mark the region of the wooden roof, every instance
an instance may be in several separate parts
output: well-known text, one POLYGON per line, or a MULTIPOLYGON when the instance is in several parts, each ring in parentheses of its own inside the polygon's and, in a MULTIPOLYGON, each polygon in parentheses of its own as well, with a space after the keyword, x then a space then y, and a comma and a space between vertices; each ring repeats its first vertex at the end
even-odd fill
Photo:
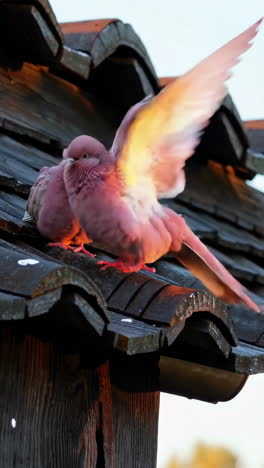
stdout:
MULTIPOLYGON (((248 374, 264 372, 264 316, 238 306, 228 309, 207 291, 196 278, 170 258, 164 258, 156 263, 157 274, 143 273, 124 274, 109 270, 101 272, 94 259, 48 247, 32 225, 22 221, 27 196, 40 168, 58 163, 63 148, 76 136, 83 133, 90 134, 109 146, 116 129, 127 108, 151 92, 156 93, 168 80, 158 81, 147 51, 132 27, 119 20, 99 20, 59 25, 47 1, 43 0, 23 2, 0 1, 1 35, 0 106, 0 247, 2 258, 0 277, 0 320, 14 322, 23 320, 32 323, 31 332, 39 333, 45 320, 45 333, 54 340, 64 333, 74 341, 74 346, 88 347, 95 342, 98 354, 116 352, 132 356, 160 352, 160 390, 215 402, 232 398, 242 387, 248 374)), ((250 135, 242 123, 231 97, 227 96, 211 122, 196 153, 187 166, 187 190, 176 199, 164 202, 183 215, 190 226, 239 280, 248 286, 257 302, 263 303, 261 297, 264 282, 263 255, 263 194, 245 184, 245 180, 264 168, 262 156, 249 146, 250 135)), ((106 259, 111 255, 94 248, 98 259, 106 259)))

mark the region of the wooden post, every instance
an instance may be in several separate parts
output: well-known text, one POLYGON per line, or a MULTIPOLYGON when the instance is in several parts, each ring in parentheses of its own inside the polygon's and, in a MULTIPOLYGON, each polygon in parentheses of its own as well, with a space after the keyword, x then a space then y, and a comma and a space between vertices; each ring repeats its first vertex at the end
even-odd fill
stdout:
POLYGON ((135 468, 154 468, 156 463, 158 414, 159 408, 158 375, 158 357, 155 353, 150 356, 128 357, 113 353, 109 365, 108 361, 98 365, 98 355, 94 354, 94 362, 89 349, 89 367, 85 364, 86 358, 77 352, 70 353, 58 348, 55 343, 45 342, 33 336, 29 336, 18 322, 7 326, 2 323, 0 330, 0 382, 1 394, 0 405, 1 413, 0 436, 0 466, 4 468, 12 467, 27 468, 135 468))
POLYGON ((121 355, 112 360, 110 367, 111 371, 113 414, 115 441, 116 463, 115 468, 152 468, 156 467, 158 427, 159 403, 159 390, 158 392, 159 380, 158 355, 154 353, 150 355, 127 356, 121 355))

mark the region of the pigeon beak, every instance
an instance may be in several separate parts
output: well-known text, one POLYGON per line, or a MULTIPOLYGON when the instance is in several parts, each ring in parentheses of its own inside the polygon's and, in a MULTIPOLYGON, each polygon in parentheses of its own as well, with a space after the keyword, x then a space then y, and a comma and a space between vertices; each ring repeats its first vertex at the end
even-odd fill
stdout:
POLYGON ((71 158, 66 158, 65 166, 69 166, 73 164, 75 161, 75 159, 71 158))
POLYGON ((63 160, 64 159, 66 159, 67 158, 68 148, 65 148, 62 153, 63 160))

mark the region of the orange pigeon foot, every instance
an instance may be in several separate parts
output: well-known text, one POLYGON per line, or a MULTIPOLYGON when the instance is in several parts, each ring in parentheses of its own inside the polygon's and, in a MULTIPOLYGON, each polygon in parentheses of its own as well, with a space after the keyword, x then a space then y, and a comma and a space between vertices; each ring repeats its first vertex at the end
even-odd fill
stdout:
POLYGON ((68 245, 64 245, 63 243, 59 242, 51 242, 47 244, 50 247, 57 247, 64 250, 71 250, 75 253, 81 252, 91 257, 95 257, 96 255, 91 253, 87 250, 85 249, 83 244, 79 244, 81 245, 75 247, 68 245))
POLYGON ((93 254, 89 252, 89 251, 85 249, 84 244, 80 244, 80 245, 76 247, 72 247, 68 246, 68 248, 74 251, 74 253, 82 252, 83 253, 93 258, 94 257, 96 257, 96 254, 93 254))
POLYGON ((125 263, 121 260, 119 260, 112 262, 104 261, 100 261, 96 264, 101 265, 103 265, 101 269, 103 271, 110 267, 116 268, 117 269, 124 273, 129 273, 141 270, 142 269, 155 273, 156 272, 155 268, 146 266, 145 264, 135 265, 130 265, 125 263))

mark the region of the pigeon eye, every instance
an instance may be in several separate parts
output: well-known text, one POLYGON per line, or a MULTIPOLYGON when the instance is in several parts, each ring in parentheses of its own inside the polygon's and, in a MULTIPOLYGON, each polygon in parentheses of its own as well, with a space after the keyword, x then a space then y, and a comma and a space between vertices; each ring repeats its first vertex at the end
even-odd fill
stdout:
POLYGON ((85 153, 82 155, 82 158, 88 159, 90 157, 89 154, 85 153))

